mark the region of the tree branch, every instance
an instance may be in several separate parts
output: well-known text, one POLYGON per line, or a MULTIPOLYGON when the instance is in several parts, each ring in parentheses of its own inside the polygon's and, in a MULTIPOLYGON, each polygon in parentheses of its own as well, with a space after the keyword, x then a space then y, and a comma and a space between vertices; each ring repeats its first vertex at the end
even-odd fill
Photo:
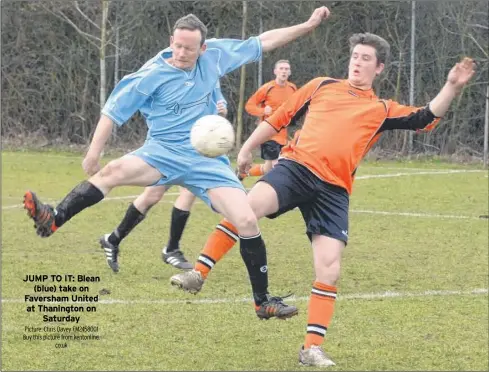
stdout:
POLYGON ((66 22, 72 26, 80 35, 84 36, 87 41, 93 45, 98 48, 100 48, 100 45, 95 43, 93 40, 98 41, 100 44, 100 39, 81 30, 60 10, 58 10, 58 14, 47 7, 43 5, 42 5, 44 9, 59 19, 60 19, 66 22))
POLYGON ((474 37, 469 33, 468 35, 471 40, 475 43, 485 56, 489 58, 489 56, 488 52, 484 50, 474 37))
POLYGON ((489 30, 489 27, 484 25, 478 24, 468 24, 468 26, 470 26, 480 28, 487 30, 489 30))
POLYGON ((80 14, 90 23, 98 29, 100 30, 100 27, 85 14, 79 7, 78 1, 75 1, 75 7, 80 14))
POLYGON ((89 41, 93 43, 92 39, 93 40, 95 40, 99 42, 101 41, 100 38, 97 37, 83 31, 74 23, 61 11, 59 11, 59 12, 64 20, 70 24, 75 30, 83 36, 89 41))

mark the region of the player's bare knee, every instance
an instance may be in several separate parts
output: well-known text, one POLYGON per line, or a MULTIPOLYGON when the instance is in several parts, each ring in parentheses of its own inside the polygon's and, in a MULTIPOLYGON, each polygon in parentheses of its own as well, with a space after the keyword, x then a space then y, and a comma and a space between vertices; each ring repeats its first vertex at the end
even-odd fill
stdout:
POLYGON ((117 160, 110 161, 107 165, 100 170, 99 175, 102 178, 115 181, 123 178, 124 172, 122 165, 118 158, 117 160))
POLYGON ((256 218, 259 219, 269 214, 270 214, 269 211, 270 209, 267 203, 254 203, 252 204, 250 203, 251 206, 256 218))
POLYGON ((180 190, 180 194, 177 199, 175 203, 175 207, 176 206, 180 209, 186 210, 190 210, 196 198, 195 195, 186 189, 185 188, 181 188, 180 190))
POLYGON ((114 187, 119 185, 124 178, 124 172, 123 168, 120 163, 116 160, 110 162, 98 172, 88 180, 106 193, 114 187))
POLYGON ((161 187, 147 187, 144 192, 143 195, 144 199, 144 203, 148 208, 148 209, 152 206, 158 203, 164 195, 165 189, 161 187))
POLYGON ((274 213, 278 211, 279 207, 278 198, 276 191, 268 184, 264 182, 259 182, 253 188, 248 195, 248 201, 257 219, 258 220, 266 216, 274 213))
POLYGON ((316 273, 316 281, 329 285, 336 285, 336 284, 340 277, 340 264, 339 260, 334 262, 330 263, 325 262, 317 264, 315 269, 316 273))
POLYGON ((258 233, 258 229, 257 220, 254 214, 252 212, 250 213, 243 214, 235 219, 234 224, 237 229, 239 234, 242 235, 247 236, 258 233))

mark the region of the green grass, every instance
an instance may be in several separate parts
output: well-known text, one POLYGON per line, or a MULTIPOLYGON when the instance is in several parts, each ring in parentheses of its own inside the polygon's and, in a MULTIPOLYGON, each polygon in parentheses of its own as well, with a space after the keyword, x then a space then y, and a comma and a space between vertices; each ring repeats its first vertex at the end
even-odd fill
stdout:
MULTIPOLYGON (((2 209, 2 239, 2 370, 298 370, 297 353, 303 341, 307 315, 307 297, 314 277, 311 252, 300 214, 294 211, 273 221, 263 219, 261 226, 268 247, 271 291, 277 294, 295 293, 300 315, 287 321, 259 322, 254 314, 251 302, 241 300, 250 297, 249 282, 238 250, 234 249, 214 269, 200 294, 193 296, 174 290, 167 281, 176 271, 161 262, 160 250, 167 240, 171 203, 177 196, 170 195, 152 209, 148 217, 122 244, 121 273, 115 275, 107 268, 97 240, 101 234, 111 231, 120 221, 131 199, 106 201, 83 212, 48 239, 38 239, 23 209, 11 207, 20 204, 24 190, 31 188, 45 200, 59 200, 84 177, 81 168, 81 157, 68 154, 2 153, 2 209), (111 294, 99 295, 102 300, 130 300, 134 303, 98 303, 96 313, 82 315, 82 324, 99 326, 100 341, 70 341, 67 349, 55 349, 55 341, 23 341, 24 326, 44 326, 41 313, 26 313, 25 294, 32 293, 32 284, 21 281, 25 274, 84 274, 101 276, 101 282, 89 284, 91 295, 107 288, 111 294), (197 302, 204 299, 224 299, 225 303, 197 302)), ((351 202, 350 241, 344 255, 337 307, 324 347, 338 364, 331 370, 488 370, 488 220, 477 217, 488 214, 488 171, 445 174, 417 174, 423 170, 428 173, 445 172, 449 169, 474 170, 479 168, 425 162, 417 163, 368 163, 360 167, 351 202), (360 298, 366 294, 377 294, 391 291, 412 296, 360 298), (394 175, 398 173, 410 173, 403 176, 363 179, 367 175, 394 175), (486 289, 484 293, 470 294, 473 289, 486 289), (419 215, 399 215, 400 211, 419 215), (388 212, 393 214, 383 215, 371 212, 388 212)), ((181 245, 188 257, 195 259, 219 218, 199 202, 194 207, 181 245)), ((142 189, 129 187, 115 190, 110 196, 136 196, 142 189)), ((254 180, 245 180, 249 188, 254 180)))

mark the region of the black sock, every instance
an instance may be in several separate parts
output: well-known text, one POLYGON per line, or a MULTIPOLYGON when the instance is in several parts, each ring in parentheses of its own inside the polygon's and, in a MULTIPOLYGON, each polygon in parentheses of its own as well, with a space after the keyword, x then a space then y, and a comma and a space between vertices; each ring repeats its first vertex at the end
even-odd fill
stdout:
POLYGON ((241 255, 246 265, 250 278, 255 304, 258 306, 262 304, 267 299, 268 289, 268 273, 266 251, 265 244, 260 233, 256 236, 252 237, 240 237, 240 249, 241 255))
POLYGON ((168 243, 167 242, 166 253, 175 251, 179 249, 179 244, 185 227, 190 214, 190 212, 181 210, 175 207, 173 207, 171 218, 170 235, 168 243))
POLYGON ((111 234, 108 239, 109 242, 114 245, 118 245, 144 218, 145 214, 141 213, 132 202, 129 206, 123 219, 117 228, 111 234))
POLYGON ((104 194, 94 185, 87 181, 84 181, 78 185, 56 206, 55 226, 60 227, 74 216, 84 209, 97 203, 104 198, 104 194))

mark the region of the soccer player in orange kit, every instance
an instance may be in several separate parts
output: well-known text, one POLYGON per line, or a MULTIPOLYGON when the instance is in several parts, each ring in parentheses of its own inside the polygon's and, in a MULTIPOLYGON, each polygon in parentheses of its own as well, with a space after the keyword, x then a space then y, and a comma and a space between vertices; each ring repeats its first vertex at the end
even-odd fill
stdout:
MULTIPOLYGON (((475 73, 475 63, 471 58, 465 58, 450 70, 444 85, 436 97, 424 107, 405 106, 394 101, 377 98, 372 88, 374 80, 383 70, 391 48, 385 39, 373 34, 363 33, 353 35, 350 39, 350 56, 348 78, 344 80, 327 77, 315 78, 301 88, 270 117, 260 124, 244 144, 237 158, 238 167, 241 172, 246 172, 252 164, 251 151, 304 113, 306 117, 300 134, 297 139, 284 148, 278 163, 273 169, 257 182, 247 196, 258 220, 264 216, 274 218, 297 207, 301 210, 312 247, 316 277, 313 284, 308 307, 308 317, 305 340, 299 352, 299 363, 309 366, 331 366, 335 364, 321 347, 333 315, 337 291, 336 284, 340 275, 341 256, 348 239, 348 219, 349 199, 356 170, 364 156, 386 130, 401 129, 405 130, 426 131, 432 130, 447 111, 451 103, 475 73)), ((201 288, 210 270, 236 241, 236 229, 224 219, 209 238, 194 269, 172 277, 172 284, 196 294, 201 288)), ((267 254, 257 249, 254 253, 240 251, 249 271, 253 294, 266 289, 268 284, 267 254)))
MULTIPOLYGON (((276 62, 274 68, 275 79, 262 85, 247 101, 245 108, 248 114, 258 117, 263 121, 279 108, 297 89, 296 85, 288 81, 291 74, 291 70, 290 61, 281 59, 276 62)), ((264 164, 254 164, 251 168, 248 173, 239 173, 240 181, 247 176, 261 176, 270 171, 277 162, 282 148, 286 145, 288 138, 287 128, 284 128, 267 141, 261 145, 261 158, 265 161, 264 164)))

